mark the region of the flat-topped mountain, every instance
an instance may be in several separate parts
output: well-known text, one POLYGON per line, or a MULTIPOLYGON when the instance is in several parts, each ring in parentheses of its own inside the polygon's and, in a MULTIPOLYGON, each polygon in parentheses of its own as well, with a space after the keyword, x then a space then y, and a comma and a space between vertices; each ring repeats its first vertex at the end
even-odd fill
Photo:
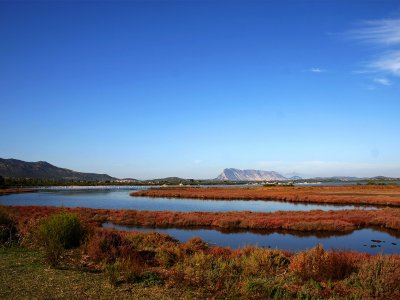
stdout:
POLYGON ((112 180, 117 179, 106 174, 86 173, 78 172, 71 170, 54 166, 49 163, 44 161, 32 162, 27 162, 15 159, 4 159, 0 158, 0 175, 4 177, 17 178, 31 178, 38 179, 61 180, 72 180, 95 181, 101 181, 112 180))
POLYGON ((277 181, 288 180, 287 178, 280 174, 274 171, 252 170, 243 170, 231 168, 227 168, 214 180, 225 181, 277 181))

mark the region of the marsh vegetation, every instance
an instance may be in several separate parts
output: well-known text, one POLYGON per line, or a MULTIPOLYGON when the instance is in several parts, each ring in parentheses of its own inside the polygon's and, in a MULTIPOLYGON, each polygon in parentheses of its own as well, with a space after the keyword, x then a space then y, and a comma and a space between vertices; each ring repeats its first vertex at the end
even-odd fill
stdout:
MULTIPOLYGON (((15 279, 19 282, 24 275, 19 272, 10 272, 10 261, 22 262, 20 269, 29 268, 33 278, 37 278, 29 292, 32 297, 41 297, 47 281, 40 282, 46 260, 54 269, 51 273, 56 274, 51 286, 55 290, 63 290, 62 286, 67 287, 60 279, 74 278, 75 291, 63 292, 64 296, 68 294, 83 295, 82 289, 91 284, 82 282, 88 278, 97 282, 108 282, 108 286, 104 284, 98 288, 106 291, 100 298, 119 293, 121 287, 125 287, 125 295, 136 293, 143 294, 145 289, 153 289, 171 297, 190 298, 234 298, 257 299, 273 298, 278 299, 318 299, 322 298, 339 299, 350 298, 354 299, 395 298, 400 297, 400 255, 371 255, 355 252, 327 251, 318 245, 311 249, 297 253, 254 247, 246 247, 235 250, 221 247, 211 247, 199 238, 194 238, 182 244, 169 236, 157 233, 123 233, 96 227, 80 216, 67 211, 51 211, 47 216, 23 220, 11 212, 5 212, 19 224, 20 242, 11 247, 3 247, 0 251, 0 259, 6 262, 1 266, 3 275, 7 272, 10 277, 21 276, 15 279), (55 261, 47 261, 50 241, 60 245, 60 250, 55 261), (49 225, 57 222, 56 230, 43 230, 49 225), (84 236, 81 228, 88 228, 84 236), (71 227, 80 229, 72 232, 71 227)), ((1 292, 5 296, 18 296, 18 291, 5 286, 10 284, 10 279, 3 278, 1 292)))
MULTIPOLYGON (((347 234, 355 230, 371 228, 378 230, 392 230, 396 233, 400 232, 400 212, 399 208, 369 209, 256 212, 247 211, 215 212, 190 212, 76 208, 37 206, 6 206, 1 208, 2 247, 0 254, 2 273, 13 274, 2 281, 1 296, 18 298, 22 296, 12 282, 19 282, 22 292, 28 289, 22 282, 27 275, 20 271, 30 269, 37 281, 26 279, 33 287, 29 293, 32 298, 44 298, 49 287, 44 277, 46 266, 51 266, 50 271, 54 279, 50 285, 64 297, 93 297, 100 298, 136 296, 146 298, 199 298, 288 299, 357 299, 400 298, 400 254, 376 254, 339 250, 329 250, 317 244, 300 251, 295 251, 244 245, 235 249, 213 245, 198 237, 179 240, 172 236, 154 231, 145 232, 140 230, 127 232, 101 227, 106 222, 126 226, 134 226, 144 228, 217 229, 224 232, 262 230, 311 235, 347 234), (72 291, 62 282, 73 277, 72 291), (11 262, 22 265, 19 269, 12 271, 11 262)), ((291 187, 265 187, 249 189, 223 188, 222 198, 229 199, 227 193, 242 190, 245 202, 256 194, 252 191, 264 189, 274 192, 298 193, 298 200, 307 193, 312 197, 338 197, 347 203, 350 189, 315 189, 291 187)), ((361 197, 382 196, 397 200, 397 188, 389 186, 364 186, 364 196, 359 194, 360 189, 351 188, 351 198, 355 194, 361 197)), ((169 189, 149 190, 148 193, 187 191, 204 192, 203 188, 191 189, 169 189)), ((378 249, 384 241, 371 235, 370 244, 378 249)), ((220 191, 220 188, 210 188, 206 191, 220 191)))

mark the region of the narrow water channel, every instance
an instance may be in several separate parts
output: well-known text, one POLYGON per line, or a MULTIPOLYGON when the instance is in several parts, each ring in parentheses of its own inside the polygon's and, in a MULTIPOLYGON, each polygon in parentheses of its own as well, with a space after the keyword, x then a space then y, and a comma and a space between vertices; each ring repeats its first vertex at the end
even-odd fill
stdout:
POLYGON ((368 206, 341 205, 307 204, 273 201, 261 201, 231 200, 227 201, 221 200, 198 200, 181 198, 177 199, 165 198, 137 197, 132 197, 128 194, 133 190, 103 189, 96 189, 74 190, 55 190, 41 191, 34 193, 15 194, 5 195, 0 197, 0 205, 27 206, 53 206, 97 208, 110 209, 130 209, 139 210, 188 212, 197 211, 210 212, 243 211, 265 212, 284 211, 327 210, 339 210, 359 208, 360 209, 374 209, 374 207, 368 206))
POLYGON ((317 233, 302 233, 296 234, 292 233, 259 231, 255 232, 248 231, 244 232, 223 232, 211 229, 188 229, 166 228, 149 228, 133 227, 118 225, 111 223, 104 223, 103 228, 111 228, 122 231, 157 232, 170 235, 180 241, 185 242, 194 237, 198 237, 210 244, 234 248, 239 248, 248 245, 256 245, 262 247, 266 247, 282 249, 293 251, 299 251, 311 248, 321 243, 325 249, 334 249, 349 250, 374 254, 382 253, 389 254, 400 254, 400 235, 395 236, 394 233, 385 232, 372 229, 364 229, 356 230, 350 233, 341 233, 328 235, 317 233))

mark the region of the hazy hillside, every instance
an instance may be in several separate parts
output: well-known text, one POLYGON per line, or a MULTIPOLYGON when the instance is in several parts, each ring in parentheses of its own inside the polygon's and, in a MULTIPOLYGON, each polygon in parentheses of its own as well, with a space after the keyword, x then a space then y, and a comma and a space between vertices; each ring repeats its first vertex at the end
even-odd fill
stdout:
POLYGON ((80 172, 76 172, 72 170, 57 167, 48 163, 44 161, 34 162, 27 162, 15 159, 4 159, 0 158, 0 175, 4 177, 19 178, 51 179, 54 180, 71 180, 98 181, 113 180, 116 179, 106 174, 84 173, 80 172))

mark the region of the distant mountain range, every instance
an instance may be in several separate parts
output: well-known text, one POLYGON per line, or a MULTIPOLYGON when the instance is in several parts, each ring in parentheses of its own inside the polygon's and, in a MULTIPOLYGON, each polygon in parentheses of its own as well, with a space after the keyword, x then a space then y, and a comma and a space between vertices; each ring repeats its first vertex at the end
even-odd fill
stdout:
POLYGON ((27 162, 15 159, 0 159, 0 175, 4 177, 19 178, 47 179, 54 180, 72 180, 95 181, 102 181, 113 180, 117 179, 106 174, 85 173, 73 171, 68 169, 62 168, 57 167, 49 163, 44 161, 34 162, 27 162))
MULTIPOLYGON (((0 158, 0 176, 8 178, 24 178, 37 179, 60 180, 95 181, 113 181, 117 183, 124 183, 128 182, 133 183, 169 183, 183 183, 215 181, 274 181, 297 180, 302 180, 301 176, 297 176, 286 177, 279 173, 274 171, 252 170, 243 170, 232 168, 225 168, 217 178, 208 180, 203 180, 187 179, 176 177, 170 177, 157 179, 141 180, 130 178, 120 179, 104 174, 89 173, 77 172, 69 169, 57 167, 45 161, 30 162, 14 159, 4 159, 0 158)), ((334 176, 330 177, 320 177, 310 178, 307 180, 328 181, 345 181, 368 180, 400 180, 395 178, 380 176, 366 178, 343 176, 334 176)))
MULTIPOLYGON (((213 180, 220 181, 274 181, 297 180, 303 180, 303 178, 299 176, 286 177, 279 173, 274 171, 252 170, 243 170, 232 168, 226 168, 218 177, 213 180)), ((306 180, 327 181, 346 181, 369 180, 389 180, 399 180, 399 178, 395 178, 383 176, 367 177, 341 176, 334 176, 330 177, 321 177, 309 178, 306 180)))
MULTIPOLYGON (((274 171, 252 170, 243 170, 232 168, 227 168, 214 180, 225 181, 282 181, 290 179, 285 177, 279 173, 274 171)), ((296 176, 296 177, 301 179, 300 177, 296 176)))

